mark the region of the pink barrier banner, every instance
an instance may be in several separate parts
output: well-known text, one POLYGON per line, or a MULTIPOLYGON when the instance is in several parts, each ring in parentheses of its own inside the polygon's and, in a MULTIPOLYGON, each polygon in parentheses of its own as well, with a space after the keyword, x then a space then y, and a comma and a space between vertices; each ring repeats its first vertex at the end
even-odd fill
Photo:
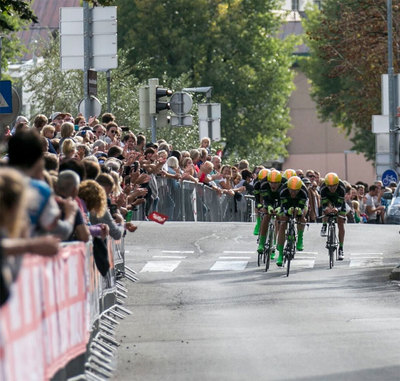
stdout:
POLYGON ((90 317, 90 309, 89 290, 93 291, 94 281, 87 270, 88 252, 84 243, 73 243, 62 247, 56 257, 48 258, 32 255, 25 255, 19 273, 17 281, 12 286, 10 299, 0 310, 0 380, 14 381, 21 380, 49 380, 59 369, 63 367, 72 359, 85 352, 89 336, 90 317))

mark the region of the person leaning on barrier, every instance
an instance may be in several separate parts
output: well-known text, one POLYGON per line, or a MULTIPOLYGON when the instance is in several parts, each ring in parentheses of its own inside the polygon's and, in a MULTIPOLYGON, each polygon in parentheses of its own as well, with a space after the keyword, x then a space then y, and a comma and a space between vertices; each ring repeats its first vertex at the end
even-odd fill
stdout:
POLYGON ((63 239, 67 239, 72 232, 75 216, 78 208, 72 199, 63 200, 59 198, 57 200, 52 193, 50 187, 43 181, 43 175, 44 163, 42 146, 37 132, 29 130, 15 134, 10 140, 8 146, 9 165, 18 169, 29 178, 30 198, 28 204, 28 208, 31 224, 31 235, 39 235, 45 233, 51 233, 56 235, 63 239), (60 209, 57 202, 64 208, 65 216, 64 220, 60 220, 60 209))
POLYGON ((11 283, 16 279, 21 262, 20 258, 14 257, 27 253, 49 256, 57 254, 59 245, 59 239, 53 236, 29 237, 26 236, 28 223, 27 206, 27 197, 28 187, 27 180, 21 173, 14 169, 8 167, 0 168, 0 306, 5 303, 9 296, 9 291, 11 283))

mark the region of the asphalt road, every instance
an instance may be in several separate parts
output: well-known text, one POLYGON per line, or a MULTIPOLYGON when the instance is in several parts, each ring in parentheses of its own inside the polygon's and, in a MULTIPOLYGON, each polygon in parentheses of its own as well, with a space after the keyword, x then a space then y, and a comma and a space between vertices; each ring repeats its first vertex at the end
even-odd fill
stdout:
POLYGON ((257 267, 256 238, 252 235, 253 225, 241 223, 169 223, 162 225, 143 221, 135 233, 126 237, 126 264, 136 270, 140 281, 136 283, 124 282, 129 291, 126 305, 134 314, 121 321, 115 337, 121 344, 118 350, 115 380, 375 380, 400 380, 400 284, 389 279, 390 272, 400 261, 400 227, 391 225, 346 225, 345 261, 336 263, 334 269, 329 269, 327 251, 324 247, 324 239, 319 236, 320 225, 310 225, 304 236, 305 247, 303 253, 297 253, 288 279, 284 270, 272 263, 268 273, 257 267))

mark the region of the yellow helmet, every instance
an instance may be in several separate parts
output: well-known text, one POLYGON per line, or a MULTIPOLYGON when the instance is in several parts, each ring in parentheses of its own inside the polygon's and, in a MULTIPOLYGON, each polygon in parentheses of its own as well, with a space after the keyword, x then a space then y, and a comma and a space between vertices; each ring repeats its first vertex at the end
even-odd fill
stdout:
POLYGON ((293 176, 289 178, 287 182, 287 187, 292 190, 297 190, 301 189, 301 188, 303 184, 301 178, 297 176, 293 176))
POLYGON ((258 173, 258 180, 260 180, 260 181, 266 178, 268 175, 270 171, 269 170, 264 168, 265 169, 261 169, 258 173))
POLYGON ((339 178, 337 174, 333 172, 329 172, 331 173, 326 174, 324 181, 327 186, 333 186, 338 184, 339 182, 339 178))
POLYGON ((283 177, 287 179, 291 178, 292 176, 296 176, 296 171, 292 169, 286 169, 283 174, 283 177))
POLYGON ((277 170, 273 170, 269 172, 268 177, 268 181, 271 182, 276 183, 280 183, 282 179, 282 174, 277 170))

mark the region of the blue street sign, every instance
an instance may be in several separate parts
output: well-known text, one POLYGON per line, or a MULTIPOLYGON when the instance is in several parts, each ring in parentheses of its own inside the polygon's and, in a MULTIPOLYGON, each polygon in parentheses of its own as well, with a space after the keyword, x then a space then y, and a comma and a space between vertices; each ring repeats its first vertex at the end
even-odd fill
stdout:
POLYGON ((0 114, 9 114, 13 112, 12 103, 12 86, 11 81, 6 80, 4 81, 0 81, 0 114))
POLYGON ((392 182, 396 182, 397 185, 398 180, 398 176, 396 172, 390 169, 387 169, 382 175, 382 182, 385 187, 390 186, 388 185, 392 182))

